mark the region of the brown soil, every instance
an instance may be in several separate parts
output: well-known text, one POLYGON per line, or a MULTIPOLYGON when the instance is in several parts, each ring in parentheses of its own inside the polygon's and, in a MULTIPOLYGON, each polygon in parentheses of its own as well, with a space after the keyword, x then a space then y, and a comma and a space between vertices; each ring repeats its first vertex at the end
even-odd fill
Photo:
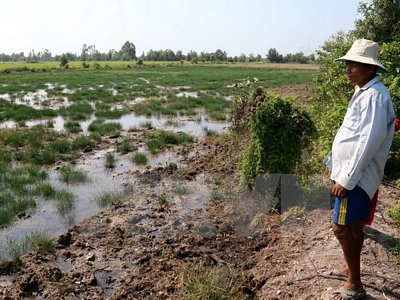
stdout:
MULTIPOLYGON (((173 164, 160 168, 155 168, 131 175, 136 187, 132 195, 118 202, 99 214, 75 226, 56 239, 56 250, 51 254, 42 254, 36 250, 24 256, 19 266, 8 263, 1 265, 0 298, 9 299, 184 299, 182 291, 190 269, 200 264, 208 268, 220 268, 234 271, 237 289, 236 295, 253 299, 329 299, 329 295, 343 283, 343 278, 329 275, 329 271, 341 268, 343 259, 339 246, 330 229, 329 222, 331 213, 330 209, 315 209, 305 213, 282 216, 270 214, 255 205, 250 193, 244 193, 238 185, 237 168, 239 143, 231 141, 226 137, 201 139, 188 147, 175 148, 176 153, 183 154, 188 167, 180 168, 173 164), (189 191, 177 192, 177 183, 186 185, 189 191)), ((400 264, 388 249, 391 235, 399 239, 398 229, 390 220, 386 212, 398 199, 399 191, 393 187, 382 186, 374 225, 365 229, 366 237, 362 258, 363 280, 369 295, 367 299, 400 299, 400 264)))

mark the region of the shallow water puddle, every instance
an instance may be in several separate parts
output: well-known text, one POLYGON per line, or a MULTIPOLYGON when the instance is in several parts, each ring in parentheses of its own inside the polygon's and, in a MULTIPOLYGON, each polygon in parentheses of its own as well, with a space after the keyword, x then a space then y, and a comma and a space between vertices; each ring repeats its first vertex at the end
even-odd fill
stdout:
POLYGON ((176 96, 182 98, 180 97, 191 98, 198 98, 198 92, 194 92, 182 91, 184 92, 180 92, 176 94, 176 96))
MULTIPOLYGON (((58 190, 64 189, 74 195, 75 199, 73 211, 68 215, 64 217, 59 214, 55 205, 55 201, 49 200, 39 200, 37 210, 28 217, 16 221, 11 227, 0 229, 0 249, 4 248, 7 244, 7 239, 11 238, 19 240, 23 238, 26 234, 33 231, 46 232, 52 235, 58 235, 64 232, 72 225, 80 222, 84 219, 94 215, 102 210, 96 202, 96 198, 102 194, 122 190, 124 185, 132 184, 135 189, 134 177, 128 176, 137 171, 144 171, 148 166, 155 167, 164 167, 172 162, 178 163, 180 157, 173 153, 168 151, 156 156, 148 155, 149 161, 147 166, 136 166, 129 160, 130 154, 118 157, 117 166, 112 170, 105 168, 105 157, 107 153, 116 151, 112 148, 98 151, 86 157, 76 164, 76 169, 85 172, 89 178, 89 182, 79 184, 69 185, 60 181, 58 171, 53 169, 48 171, 49 177, 48 181, 52 186, 58 190)), ((146 223, 145 217, 140 223, 146 223)))
POLYGON ((124 130, 128 130, 132 128, 139 128, 144 124, 151 123, 152 127, 159 129, 168 130, 176 132, 182 132, 196 136, 201 136, 205 135, 205 129, 213 130, 218 133, 222 133, 227 131, 227 123, 223 122, 218 122, 209 120, 207 116, 204 112, 200 112, 195 118, 186 116, 176 117, 178 118, 152 117, 138 116, 134 113, 125 115, 118 119, 108 120, 105 122, 116 122, 121 124, 124 130), (174 126, 178 124, 182 126, 174 126), (172 121, 178 121, 176 122, 170 122, 172 121))
MULTIPOLYGON (((228 124, 225 122, 219 122, 210 120, 204 112, 199 112, 196 117, 182 116, 175 118, 158 117, 154 116, 153 117, 139 116, 134 113, 124 115, 118 119, 109 119, 104 122, 109 123, 117 123, 121 124, 123 130, 127 131, 135 128, 139 128, 146 124, 151 124, 151 127, 158 129, 169 130, 176 132, 182 132, 196 136, 204 136, 206 133, 206 129, 214 131, 217 133, 223 133, 227 131, 228 124)), ((52 128, 59 133, 65 131, 65 118, 58 116, 52 119, 35 120, 25 121, 23 126, 30 128, 40 124, 46 126, 49 122, 52 123, 52 128)), ((88 120, 80 122, 82 133, 86 135, 89 133, 88 130, 90 124, 97 119, 93 114, 88 120)), ((10 129, 18 127, 18 123, 14 121, 11 120, 0 123, 0 129, 10 129)))
MULTIPOLYGON (((26 105, 31 107, 35 109, 39 109, 50 108, 55 110, 61 108, 70 106, 71 104, 67 97, 49 98, 46 90, 38 90, 35 92, 29 92, 23 96, 11 97, 11 95, 7 93, 5 94, 0 94, 0 98, 14 104, 22 105, 26 105)), ((74 93, 72 91, 64 88, 63 93, 68 94, 74 93)))

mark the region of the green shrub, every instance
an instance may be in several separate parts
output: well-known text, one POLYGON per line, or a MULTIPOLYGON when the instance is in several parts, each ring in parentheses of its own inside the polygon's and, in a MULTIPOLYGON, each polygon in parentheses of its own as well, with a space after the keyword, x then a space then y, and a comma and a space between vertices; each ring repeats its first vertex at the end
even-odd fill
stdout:
POLYGON ((235 100, 233 114, 234 119, 233 122, 236 132, 240 134, 248 140, 247 145, 242 157, 241 168, 241 176, 244 181, 251 184, 253 180, 258 174, 267 173, 271 173, 290 174, 294 172, 297 165, 301 159, 303 150, 308 146, 314 133, 315 129, 313 122, 307 112, 295 105, 293 99, 289 98, 284 99, 275 95, 266 93, 261 88, 255 88, 251 85, 252 92, 246 92, 246 97, 240 98, 235 100))

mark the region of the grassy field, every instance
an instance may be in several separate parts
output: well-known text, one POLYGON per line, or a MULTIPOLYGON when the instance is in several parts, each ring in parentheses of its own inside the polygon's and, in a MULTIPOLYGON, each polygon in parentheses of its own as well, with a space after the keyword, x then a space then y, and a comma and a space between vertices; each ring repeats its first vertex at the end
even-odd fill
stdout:
MULTIPOLYGON (((319 65, 313 64, 270 63, 258 62, 244 63, 240 62, 236 63, 221 63, 201 62, 196 64, 186 61, 180 62, 163 62, 149 61, 151 62, 143 61, 143 66, 181 66, 196 65, 220 67, 235 67, 258 68, 290 69, 317 70, 319 65)), ((0 65, 0 72, 7 69, 11 70, 22 69, 37 70, 50 69, 54 70, 60 68, 60 62, 39 62, 35 63, 21 62, 2 62, 0 65)), ((93 62, 89 61, 88 64, 90 69, 103 68, 110 68, 114 69, 123 68, 130 68, 138 64, 134 61, 95 61, 93 62)), ((83 69, 82 62, 77 61, 68 62, 69 68, 74 69, 83 69)))

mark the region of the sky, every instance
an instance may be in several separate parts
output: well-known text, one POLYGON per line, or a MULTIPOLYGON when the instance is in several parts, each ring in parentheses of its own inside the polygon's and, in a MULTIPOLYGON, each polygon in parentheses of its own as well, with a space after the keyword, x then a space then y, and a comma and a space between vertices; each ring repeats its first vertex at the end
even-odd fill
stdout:
POLYGON ((260 54, 264 57, 270 48, 275 48, 281 54, 301 52, 309 54, 320 48, 326 40, 339 31, 348 31, 354 28, 354 21, 360 17, 357 11, 359 1, 353 0, 67 0, 1 0, 0 5, 2 11, 0 21, 0 53, 9 54, 23 52, 27 55, 33 48, 36 53, 48 49, 53 55, 68 52, 80 54, 83 44, 94 45, 101 52, 107 52, 111 49, 119 50, 127 40, 135 44, 137 56, 150 50, 170 49, 174 51, 182 50, 185 55, 189 50, 210 52, 221 49, 227 52, 229 56, 244 54, 260 54))

